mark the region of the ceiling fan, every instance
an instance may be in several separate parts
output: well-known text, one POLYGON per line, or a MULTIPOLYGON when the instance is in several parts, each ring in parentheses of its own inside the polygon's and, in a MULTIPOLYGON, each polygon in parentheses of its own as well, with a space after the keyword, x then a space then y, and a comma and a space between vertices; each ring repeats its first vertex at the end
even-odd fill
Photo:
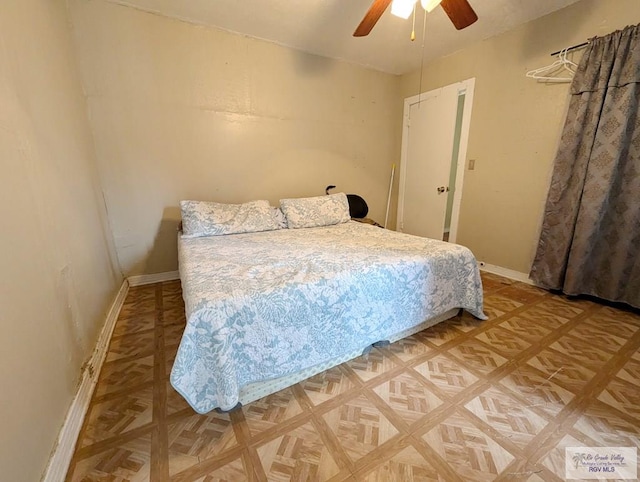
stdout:
MULTIPOLYGON (((393 2, 392 13, 407 19, 412 12, 417 0, 374 0, 371 6, 358 26, 353 34, 356 37, 361 37, 369 34, 387 8, 393 2)), ((456 29, 460 30, 465 28, 474 23, 478 18, 475 12, 467 0, 421 0, 421 5, 429 12, 440 4, 454 25, 456 29)))

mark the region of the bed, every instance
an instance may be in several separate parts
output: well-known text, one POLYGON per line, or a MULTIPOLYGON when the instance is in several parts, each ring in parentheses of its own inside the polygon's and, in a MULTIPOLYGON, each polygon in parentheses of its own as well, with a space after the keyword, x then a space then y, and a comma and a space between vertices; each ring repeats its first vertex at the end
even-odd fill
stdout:
POLYGON ((450 317, 463 309, 484 320, 482 286, 476 261, 469 249, 458 245, 394 232, 369 225, 349 221, 331 225, 194 237, 180 236, 178 242, 179 264, 187 321, 171 374, 171 384, 199 414, 215 409, 228 410, 255 400, 359 355, 374 343, 400 339, 450 317))

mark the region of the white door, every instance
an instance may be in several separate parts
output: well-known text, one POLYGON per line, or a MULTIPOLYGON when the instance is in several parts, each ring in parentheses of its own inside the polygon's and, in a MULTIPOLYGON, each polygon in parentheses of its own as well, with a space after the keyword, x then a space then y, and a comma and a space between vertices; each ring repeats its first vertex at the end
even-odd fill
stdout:
POLYGON ((449 191, 454 191, 451 226, 450 241, 455 241, 462 183, 463 169, 458 168, 454 186, 449 184, 452 170, 452 156, 457 152, 459 159, 453 159, 459 167, 459 161, 464 165, 470 109, 467 113, 467 105, 470 105, 467 84, 463 82, 438 89, 405 100, 405 112, 398 212, 398 230, 407 233, 437 239, 443 239, 449 191), (458 113, 458 100, 461 93, 466 96, 463 117, 458 123, 461 128, 456 138, 456 124, 458 113), (459 143, 459 149, 454 149, 454 140, 459 143))

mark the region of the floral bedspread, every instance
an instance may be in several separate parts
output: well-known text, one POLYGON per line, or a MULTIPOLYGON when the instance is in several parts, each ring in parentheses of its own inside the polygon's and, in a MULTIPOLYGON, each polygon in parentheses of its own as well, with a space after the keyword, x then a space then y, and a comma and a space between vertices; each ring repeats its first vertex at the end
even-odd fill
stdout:
POLYGON ((290 374, 367 346, 454 308, 462 308, 484 320, 482 285, 476 261, 470 250, 459 245, 403 234, 356 222, 349 222, 333 226, 282 230, 255 233, 179 239, 179 261, 187 323, 171 374, 171 383, 198 413, 205 413, 215 408, 230 409, 237 404, 240 388, 247 384, 290 374))

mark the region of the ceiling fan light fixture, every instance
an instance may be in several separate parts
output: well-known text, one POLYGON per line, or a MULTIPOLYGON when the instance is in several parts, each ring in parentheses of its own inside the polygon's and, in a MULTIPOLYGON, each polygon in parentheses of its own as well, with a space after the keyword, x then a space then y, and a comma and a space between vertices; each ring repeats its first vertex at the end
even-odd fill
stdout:
POLYGON ((428 12, 430 12, 441 3, 442 0, 421 0, 421 4, 424 9, 428 12))
MULTIPOLYGON (((407 19, 415 9, 417 0, 373 0, 372 4, 353 34, 354 37, 362 37, 368 35, 386 10, 391 5, 392 14, 407 19)), ((449 18, 457 30, 461 30, 466 28, 475 23, 479 18, 467 0, 420 0, 421 4, 425 11, 429 12, 439 5, 443 8, 444 12, 449 18)), ((414 15, 414 27, 415 25, 415 13, 414 15)))
POLYGON ((393 0, 391 7, 391 13, 395 16, 405 19, 409 18, 409 17, 413 11, 414 6, 417 0, 393 0))

